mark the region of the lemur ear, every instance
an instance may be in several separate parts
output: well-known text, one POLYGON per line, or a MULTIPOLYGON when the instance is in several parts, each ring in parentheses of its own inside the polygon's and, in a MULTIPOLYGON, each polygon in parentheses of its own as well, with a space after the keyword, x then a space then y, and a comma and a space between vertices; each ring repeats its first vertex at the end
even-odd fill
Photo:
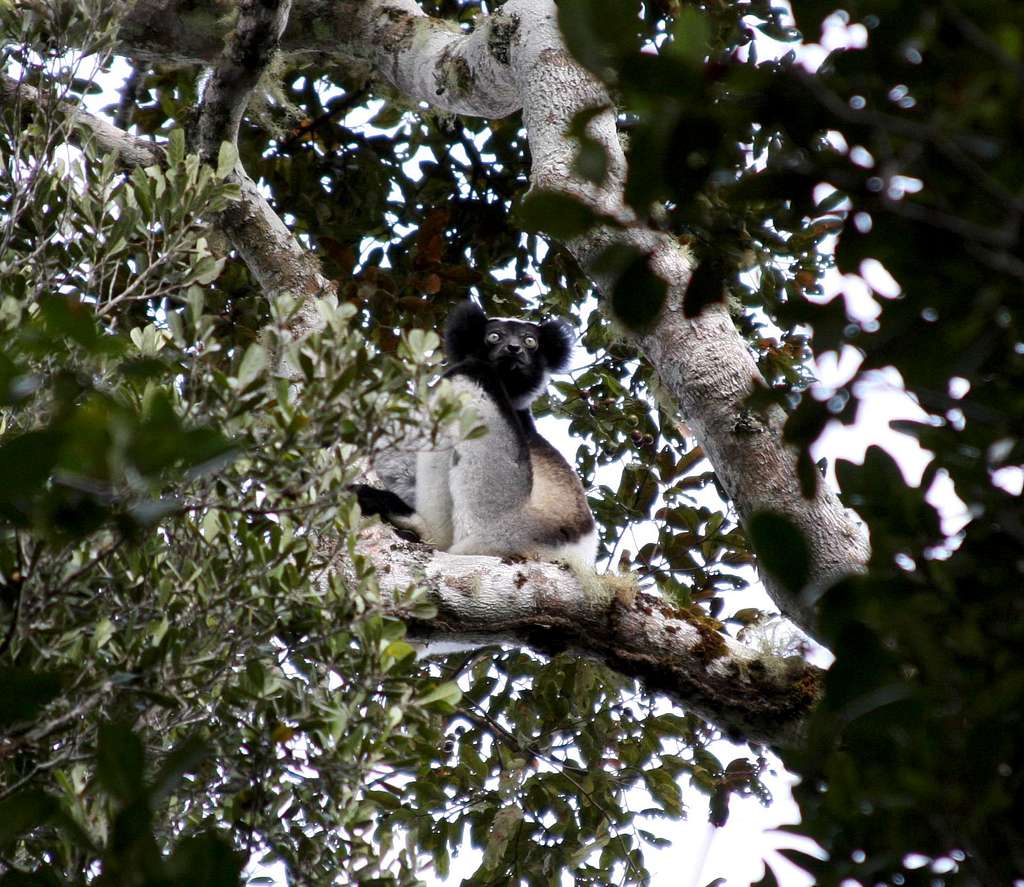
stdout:
POLYGON ((444 333, 444 348, 446 356, 451 363, 458 363, 482 349, 487 320, 486 316, 482 308, 467 299, 454 307, 447 317, 444 333))
POLYGON ((575 337, 571 326, 565 319, 557 318, 545 322, 540 327, 539 339, 541 352, 545 360, 548 370, 552 372, 559 372, 567 368, 570 362, 575 342, 575 337))

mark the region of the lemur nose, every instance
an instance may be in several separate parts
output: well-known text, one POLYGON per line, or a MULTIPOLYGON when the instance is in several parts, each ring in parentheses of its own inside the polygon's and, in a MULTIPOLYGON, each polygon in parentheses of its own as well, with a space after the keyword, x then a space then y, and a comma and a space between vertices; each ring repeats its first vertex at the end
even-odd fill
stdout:
POLYGON ((522 346, 517 342, 511 341, 507 343, 507 348, 509 352, 516 353, 520 352, 522 350, 522 346))

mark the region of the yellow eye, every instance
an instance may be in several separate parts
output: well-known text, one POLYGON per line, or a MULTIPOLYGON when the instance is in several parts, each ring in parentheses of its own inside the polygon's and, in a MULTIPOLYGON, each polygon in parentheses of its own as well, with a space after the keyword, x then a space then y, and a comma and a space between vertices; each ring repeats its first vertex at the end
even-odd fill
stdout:
POLYGON ((536 348, 538 343, 536 338, 532 336, 525 336, 523 340, 526 347, 531 350, 536 348))
POLYGON ((494 331, 486 335, 486 341, 491 344, 497 343, 501 338, 501 334, 495 331, 494 331))

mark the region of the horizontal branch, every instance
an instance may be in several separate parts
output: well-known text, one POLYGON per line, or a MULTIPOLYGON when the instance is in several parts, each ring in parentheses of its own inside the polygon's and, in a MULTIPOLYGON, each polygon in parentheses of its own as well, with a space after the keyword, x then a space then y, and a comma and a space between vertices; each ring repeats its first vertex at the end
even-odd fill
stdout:
MULTIPOLYGON (((294 0, 286 29, 281 36, 280 47, 285 57, 302 63, 346 67, 351 72, 374 74, 402 87, 406 95, 451 112, 490 117, 505 117, 521 106, 504 50, 514 29, 512 21, 498 14, 478 18, 478 26, 469 33, 446 21, 426 16, 414 0, 294 0)), ((236 12, 232 0, 217 0, 197 6, 192 0, 136 0, 121 19, 117 43, 118 52, 140 59, 179 64, 211 64, 219 57, 236 12)))
MULTIPOLYGON (((477 17, 472 32, 424 15, 415 0, 294 0, 291 18, 281 43, 284 54, 334 52, 337 59, 354 59, 408 97, 448 111, 488 117, 521 109, 530 144, 532 188, 566 194, 616 224, 598 226, 566 242, 567 248, 604 293, 612 292, 617 280, 602 259, 609 247, 624 247, 647 258, 650 270, 666 283, 667 304, 654 328, 633 338, 681 409, 744 523, 761 510, 788 517, 809 543, 809 583, 799 594, 763 572, 766 589, 782 612, 813 635, 815 631, 814 599, 837 577, 863 568, 868 556, 867 538, 856 519, 823 482, 813 498, 805 499, 799 485, 796 452, 782 442, 783 411, 773 409, 755 417, 746 406, 750 395, 764 382, 746 342, 735 328, 724 305, 709 305, 699 317, 685 318, 680 306, 692 273, 692 258, 672 237, 645 224, 623 199, 627 161, 619 141, 614 106, 603 85, 573 59, 563 44, 554 0, 509 0, 491 15, 477 17), (588 112, 587 136, 605 150, 608 170, 603 182, 588 181, 576 169, 577 140, 568 133, 580 112, 588 112)), ((137 53, 146 39, 155 47, 156 32, 139 28, 140 16, 174 18, 176 25, 162 24, 165 54, 196 51, 202 42, 192 30, 214 28, 212 17, 187 25, 195 15, 182 0, 138 0, 120 33, 129 50, 137 53)))
MULTIPOLYGON (((639 680, 647 691, 661 693, 720 727, 728 735, 771 745, 793 740, 822 691, 822 671, 799 658, 762 655, 724 635, 712 620, 672 608, 661 598, 633 590, 622 577, 579 576, 564 565, 535 561, 513 562, 492 557, 453 555, 399 539, 388 529, 379 525, 364 532, 358 550, 375 564, 383 597, 398 596, 412 585, 424 590, 437 609, 437 618, 410 626, 416 636, 483 644, 510 643, 551 655, 568 649, 639 680)), ((400 604, 394 614, 404 618, 400 604)))
MULTIPOLYGON (((235 0, 210 0, 199 5, 192 0, 136 0, 120 17, 116 51, 143 61, 185 65, 211 65, 221 56, 225 39, 235 26, 237 11, 235 0)), ((356 4, 352 0, 337 2, 329 0, 298 0, 290 16, 290 23, 282 39, 282 47, 288 54, 299 54, 308 62, 322 62, 333 56, 338 46, 338 33, 343 30, 344 16, 351 18, 356 4)))

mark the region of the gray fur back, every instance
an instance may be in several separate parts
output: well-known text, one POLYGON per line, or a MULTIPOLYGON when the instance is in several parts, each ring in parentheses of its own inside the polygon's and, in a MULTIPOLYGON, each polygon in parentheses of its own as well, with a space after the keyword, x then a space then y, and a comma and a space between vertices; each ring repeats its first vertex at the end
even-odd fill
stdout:
POLYGON ((411 448, 390 448, 381 450, 373 455, 372 467, 386 489, 391 490, 406 502, 412 509, 416 510, 416 473, 417 451, 411 448))

